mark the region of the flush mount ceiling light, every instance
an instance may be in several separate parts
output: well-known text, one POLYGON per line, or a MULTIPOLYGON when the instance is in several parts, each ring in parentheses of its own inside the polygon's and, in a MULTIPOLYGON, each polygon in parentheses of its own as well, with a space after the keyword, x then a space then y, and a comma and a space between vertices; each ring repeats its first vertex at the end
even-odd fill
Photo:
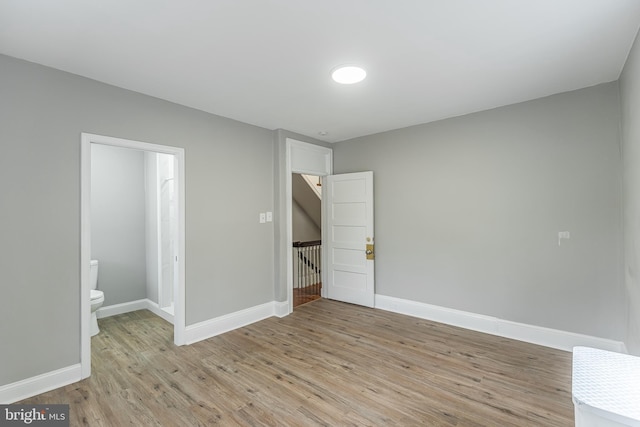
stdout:
POLYGON ((352 84, 357 83, 363 80, 366 76, 366 71, 360 67, 351 65, 337 67, 337 68, 332 71, 332 79, 338 83, 345 84, 352 84))

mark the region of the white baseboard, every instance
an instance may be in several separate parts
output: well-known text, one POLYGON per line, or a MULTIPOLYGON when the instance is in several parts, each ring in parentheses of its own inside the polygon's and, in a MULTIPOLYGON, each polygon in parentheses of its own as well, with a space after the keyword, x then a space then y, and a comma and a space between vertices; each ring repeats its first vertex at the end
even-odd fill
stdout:
POLYGON ((623 353, 626 353, 626 348, 623 342, 532 325, 514 322, 492 317, 428 304, 414 301, 375 294, 375 308, 407 315, 490 334, 567 351, 572 351, 574 346, 584 346, 623 353))
MULTIPOLYGON (((223 316, 194 324, 186 327, 186 344, 191 344, 258 321, 272 316, 283 317, 289 314, 288 309, 288 302, 278 302, 274 301, 223 316)), ((148 299, 142 299, 134 301, 102 307, 97 310, 97 316, 99 319, 144 309, 148 310, 171 323, 173 323, 173 316, 159 308, 158 304, 148 299)))
POLYGON ((174 316, 171 314, 160 308, 160 306, 156 303, 148 299, 146 300, 147 304, 147 309, 159 317, 172 324, 174 323, 174 316))
MULTIPOLYGON (((434 321, 473 330, 572 352, 573 346, 585 346, 623 353, 627 353, 624 343, 612 340, 504 320, 493 317, 377 294, 375 298, 375 308, 434 321)), ((274 301, 185 327, 186 344, 191 344, 250 324, 272 316, 283 317, 288 314, 288 303, 274 301)), ((81 380, 81 364, 71 366, 6 385, 0 387, 0 404, 8 404, 70 384, 81 380)), ((162 317, 156 310, 168 315, 150 300, 146 299, 104 307, 98 310, 98 317, 102 318, 147 308, 162 317)))
POLYGON ((528 342, 571 352, 575 346, 582 346, 589 347, 621 353, 628 353, 624 342, 560 330, 525 324, 498 319, 498 332, 496 335, 528 342))
MULTIPOLYGON (((273 316, 283 317, 288 314, 288 302, 278 302, 274 301, 189 326, 186 329, 186 343, 190 344, 224 333, 273 316)), ((9 404, 82 380, 81 364, 71 366, 6 385, 0 387, 0 404, 9 404)), ((138 310, 147 309, 162 317, 171 315, 160 309, 157 304, 147 299, 143 299, 130 302, 103 307, 97 310, 98 319, 138 310)))
POLYGON ((81 364, 76 364, 71 366, 53 371, 23 380, 2 386, 0 386, 0 404, 9 404, 61 387, 77 382, 81 380, 81 364))
POLYGON ((138 300, 124 303, 107 306, 100 307, 97 311, 97 318, 99 319, 126 313, 139 310, 149 309, 149 304, 150 300, 146 299, 142 299, 138 300))
POLYGON ((279 314, 281 309, 280 304, 286 304, 273 301, 225 315, 212 319, 187 326, 185 333, 186 343, 191 344, 247 325, 279 314))
POLYGON ((289 313, 289 304, 287 301, 283 302, 279 302, 275 301, 273 302, 274 306, 274 315, 277 317, 281 318, 286 316, 291 313, 289 313))
POLYGON ((148 299, 141 299, 139 300, 102 307, 97 310, 97 316, 99 319, 144 309, 148 310, 172 324, 174 321, 174 316, 161 309, 158 304, 148 299))

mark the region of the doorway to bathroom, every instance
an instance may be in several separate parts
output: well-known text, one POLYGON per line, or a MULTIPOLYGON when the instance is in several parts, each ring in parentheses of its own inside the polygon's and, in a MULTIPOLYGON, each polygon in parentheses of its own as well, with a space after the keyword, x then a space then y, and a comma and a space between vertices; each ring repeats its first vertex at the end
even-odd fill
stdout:
POLYGON ((174 155, 101 144, 91 144, 91 256, 98 266, 99 291, 104 299, 103 306, 96 311, 98 319, 141 309, 147 309, 173 324, 174 308, 175 256, 174 252, 176 237, 174 155))
POLYGON ((81 206, 82 210, 81 251, 81 311, 83 320, 81 324, 81 362, 83 379, 91 374, 90 297, 89 269, 91 258, 99 261, 98 288, 104 293, 104 306, 98 310, 98 319, 142 309, 147 309, 173 324, 173 340, 176 345, 184 344, 185 321, 184 298, 185 293, 184 268, 184 149, 90 134, 82 134, 82 149, 81 206))

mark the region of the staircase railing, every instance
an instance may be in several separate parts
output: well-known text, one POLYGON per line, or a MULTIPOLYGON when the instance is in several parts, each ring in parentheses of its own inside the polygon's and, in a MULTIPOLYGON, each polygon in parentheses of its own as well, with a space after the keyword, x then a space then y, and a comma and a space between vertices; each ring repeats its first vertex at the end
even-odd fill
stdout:
POLYGON ((321 257, 322 249, 321 240, 315 240, 317 241, 293 242, 293 251, 294 263, 293 280, 294 292, 303 295, 320 295, 321 285, 321 257))

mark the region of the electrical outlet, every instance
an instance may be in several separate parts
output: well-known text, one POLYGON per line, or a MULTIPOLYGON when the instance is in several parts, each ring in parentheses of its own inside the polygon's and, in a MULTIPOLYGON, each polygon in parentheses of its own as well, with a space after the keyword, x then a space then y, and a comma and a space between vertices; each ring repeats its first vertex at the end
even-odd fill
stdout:
POLYGON ((570 232, 568 231, 561 231, 559 232, 558 233, 558 246, 561 246, 561 240, 564 239, 570 239, 570 232))

